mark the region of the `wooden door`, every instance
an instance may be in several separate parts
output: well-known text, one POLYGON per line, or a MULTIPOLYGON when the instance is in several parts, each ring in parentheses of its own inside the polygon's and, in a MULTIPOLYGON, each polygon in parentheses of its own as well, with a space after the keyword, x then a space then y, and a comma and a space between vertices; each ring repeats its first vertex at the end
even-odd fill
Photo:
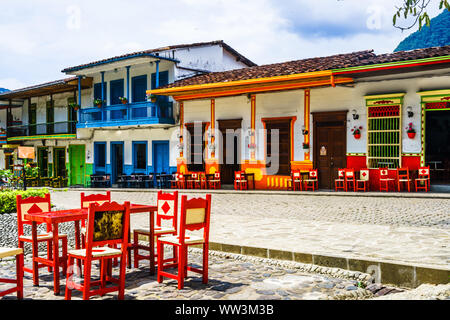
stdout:
POLYGON ((240 135, 240 131, 242 124, 242 119, 233 119, 231 120, 218 120, 219 125, 219 129, 222 135, 222 146, 220 147, 222 163, 220 165, 220 169, 222 184, 234 184, 234 172, 241 170, 240 164, 241 160, 240 153, 241 139, 240 135), (230 134, 234 133, 233 137, 229 139, 228 144, 227 143, 227 129, 230 134), (229 141, 233 141, 231 145, 230 145, 229 141))
POLYGON ((328 113, 314 114, 314 126, 313 143, 314 147, 313 152, 314 167, 318 169, 319 179, 319 188, 324 189, 332 189, 334 185, 334 180, 337 176, 338 168, 346 168, 346 112, 332 112, 328 113))
POLYGON ((271 120, 265 120, 265 125, 267 141, 266 154, 266 163, 267 167, 275 165, 270 162, 278 160, 278 172, 273 174, 280 175, 285 175, 289 176, 291 171, 290 167, 291 157, 291 139, 290 135, 291 129, 291 119, 275 119, 271 120), (275 145, 276 141, 272 141, 272 133, 274 133, 277 129, 279 137, 278 140, 278 151, 277 153, 275 145))
POLYGON ((164 173, 168 174, 170 170, 169 169, 169 141, 153 141, 153 167, 154 173, 164 173))
POLYGON ((111 161, 110 159, 111 167, 111 182, 116 183, 118 177, 122 175, 124 171, 124 143, 122 142, 111 142, 111 161))
POLYGON ((84 185, 85 165, 85 145, 69 145, 69 157, 70 179, 70 185, 84 185))

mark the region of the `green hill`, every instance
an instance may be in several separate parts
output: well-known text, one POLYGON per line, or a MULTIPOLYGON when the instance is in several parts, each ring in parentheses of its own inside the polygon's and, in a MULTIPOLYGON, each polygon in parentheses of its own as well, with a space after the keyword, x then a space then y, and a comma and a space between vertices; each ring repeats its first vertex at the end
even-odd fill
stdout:
POLYGON ((410 35, 401 42, 393 52, 401 51, 425 48, 440 46, 450 45, 450 11, 444 10, 441 14, 430 20, 430 27, 424 26, 421 30, 414 33, 410 35))

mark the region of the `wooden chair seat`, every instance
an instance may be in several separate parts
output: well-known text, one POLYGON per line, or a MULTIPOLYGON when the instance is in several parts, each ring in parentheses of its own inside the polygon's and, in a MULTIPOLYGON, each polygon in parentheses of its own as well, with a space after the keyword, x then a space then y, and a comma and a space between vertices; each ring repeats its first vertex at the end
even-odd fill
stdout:
MULTIPOLYGON (((116 256, 120 256, 122 252, 120 249, 113 248, 107 247, 97 247, 92 249, 92 257, 94 258, 116 256)), ((86 257, 86 249, 77 249, 75 250, 70 250, 68 251, 68 255, 75 257, 86 257)))
MULTIPOLYGON (((161 227, 155 226, 154 229, 154 233, 155 235, 159 235, 168 233, 172 233, 176 232, 175 228, 171 227, 161 227)), ((149 236, 150 234, 150 230, 148 229, 135 229, 134 232, 138 232, 137 233, 149 236)))
MULTIPOLYGON (((53 234, 51 231, 50 233, 38 234, 37 237, 37 241, 41 241, 54 239, 53 238, 53 234)), ((20 240, 30 242, 32 241, 32 236, 30 235, 23 235, 19 236, 19 238, 20 240)), ((67 238, 67 235, 65 234, 58 234, 58 237, 61 238, 67 238)))
POLYGON ((21 254, 23 253, 23 249, 19 248, 0 248, 0 259, 8 257, 17 256, 15 255, 21 254))
MULTIPOLYGON (((181 245, 180 238, 177 236, 163 236, 165 237, 161 237, 157 240, 163 243, 169 243, 175 245, 181 245)), ((185 239, 185 243, 188 244, 201 244, 205 242, 205 241, 202 237, 196 236, 186 236, 185 239)))

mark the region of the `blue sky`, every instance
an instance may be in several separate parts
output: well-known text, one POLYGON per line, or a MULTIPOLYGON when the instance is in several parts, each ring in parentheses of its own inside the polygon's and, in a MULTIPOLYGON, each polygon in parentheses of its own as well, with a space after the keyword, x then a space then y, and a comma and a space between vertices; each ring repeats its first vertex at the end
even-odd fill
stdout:
MULTIPOLYGON (((67 77, 60 72, 63 68, 134 51, 175 44, 219 40, 223 40, 256 63, 263 64, 370 49, 374 49, 376 53, 392 52, 399 42, 411 32, 400 32, 392 26, 392 15, 400 0, 230 0, 169 0, 163 1, 145 0, 1 0, 0 23, 0 87, 13 89, 67 77)), ((429 11, 431 18, 438 14, 435 4, 429 11)))

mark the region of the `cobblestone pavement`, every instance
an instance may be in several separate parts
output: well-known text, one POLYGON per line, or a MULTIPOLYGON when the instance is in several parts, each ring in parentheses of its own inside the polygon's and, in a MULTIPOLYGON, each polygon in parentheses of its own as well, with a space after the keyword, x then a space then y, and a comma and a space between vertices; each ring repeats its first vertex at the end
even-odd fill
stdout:
MULTIPOLYGON (((244 300, 255 299, 259 300, 340 299, 363 299, 372 297, 371 292, 362 288, 369 284, 372 280, 369 275, 345 270, 325 268, 297 263, 282 262, 266 259, 256 258, 210 251, 209 274, 209 284, 202 284, 200 275, 189 272, 184 289, 178 291, 176 281, 165 278, 162 284, 157 283, 156 276, 149 276, 148 263, 142 262, 140 268, 127 269, 125 299, 151 300, 160 299, 189 299, 193 300, 212 299, 229 300, 227 299, 244 300), (316 270, 324 274, 307 272, 304 270, 316 270), (340 277, 332 276, 339 273, 340 277)), ((34 287, 32 283, 32 274, 26 273, 24 278, 24 298, 39 300, 64 300, 65 276, 61 280, 61 293, 58 297, 53 294, 53 276, 44 267, 40 272, 40 287, 34 287)), ((0 262, 0 277, 15 278, 15 260, 5 260, 0 262)), ((201 255, 199 249, 191 249, 189 255, 189 263, 197 267, 201 267, 201 255)), ((111 293, 102 297, 96 296, 91 299, 117 299, 117 293, 111 293)), ((82 297, 81 292, 73 290, 73 299, 78 301, 82 297)), ((98 276, 98 266, 94 263, 93 279, 98 276)), ((15 299, 15 295, 9 295, 2 299, 15 299)), ((25 260, 26 265, 32 262, 29 256, 25 260)), ((118 268, 113 268, 113 274, 118 275, 118 268)), ((0 285, 0 290, 5 289, 8 285, 0 285)))
MULTIPOLYGON (((304 194, 293 195, 224 193, 212 193, 211 241, 221 243, 336 256, 343 256, 348 258, 371 259, 443 268, 448 268, 450 264, 450 199, 438 198, 412 198, 371 196, 367 197, 339 196, 331 193, 327 196, 320 196, 304 194)), ((125 192, 112 190, 112 199, 119 202, 128 201, 145 204, 154 204, 156 200, 156 192, 125 192)), ((70 208, 79 206, 79 191, 70 191, 63 192, 52 192, 52 200, 58 207, 70 208)), ((132 228, 148 226, 148 214, 136 214, 131 217, 132 228)), ((203 195, 205 193, 189 193, 188 197, 203 195)))

